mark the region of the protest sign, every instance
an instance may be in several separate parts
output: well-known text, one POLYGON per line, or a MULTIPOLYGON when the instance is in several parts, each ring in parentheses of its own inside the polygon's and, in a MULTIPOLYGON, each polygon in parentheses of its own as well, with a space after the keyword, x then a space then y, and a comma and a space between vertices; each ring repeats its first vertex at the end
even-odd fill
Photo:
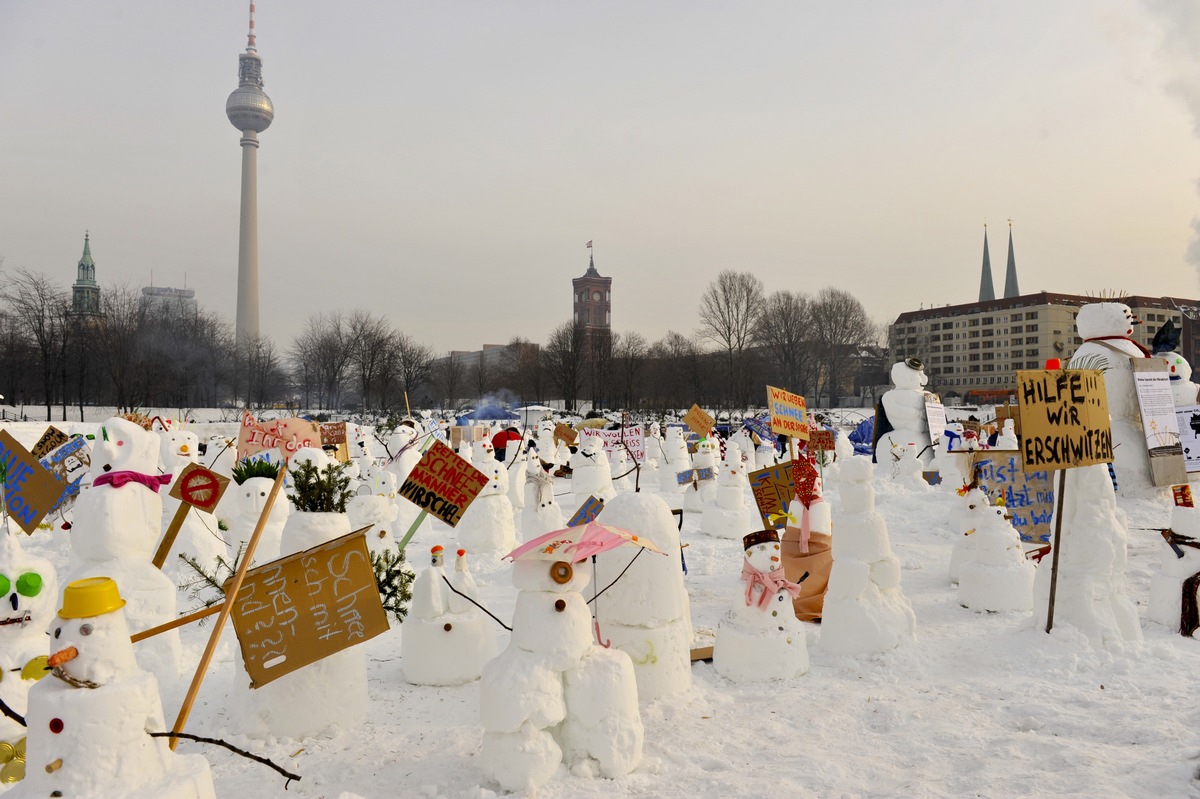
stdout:
POLYGON ((786 512, 794 494, 793 479, 793 462, 784 463, 750 472, 748 476, 754 498, 765 529, 778 529, 786 526, 787 520, 781 515, 786 512))
POLYGON ((27 534, 32 535, 41 521, 59 500, 63 493, 63 487, 53 474, 42 466, 6 429, 0 432, 0 463, 4 468, 4 495, 7 512, 27 534))
POLYGON ((562 443, 572 447, 576 442, 579 434, 571 426, 561 423, 556 423, 554 430, 554 441, 557 443, 562 443))
POLYGON ((586 438, 597 438, 602 442, 605 452, 611 463, 614 454, 619 450, 624 451, 626 445, 635 462, 642 463, 645 459, 645 443, 642 425, 633 426, 615 430, 585 428, 581 434, 586 438))
POLYGON ((347 463, 350 459, 347 437, 347 428, 345 422, 327 422, 318 424, 323 449, 330 453, 341 463, 347 463))
POLYGON ((940 399, 940 395, 929 392, 924 392, 925 414, 932 445, 937 448, 947 425, 947 420, 945 408, 940 399))
POLYGON ((453 527, 457 526, 463 514, 489 480, 486 476, 440 441, 435 441, 414 467, 399 492, 401 496, 453 527))
POLYGON ((82 482, 89 472, 91 450, 83 436, 76 435, 38 459, 39 463, 52 474, 62 487, 59 497, 52 507, 51 512, 65 511, 72 506, 79 495, 82 482))
POLYGON ((234 601, 231 616, 252 688, 257 688, 298 669, 374 637, 388 630, 365 538, 366 527, 325 543, 249 570, 234 601))
POLYGON ((1011 515, 1011 523, 1016 528, 1024 542, 1049 542, 1055 501, 1054 485, 1049 471, 1023 471, 1020 453, 1013 451, 992 450, 977 453, 974 468, 975 484, 993 500, 1001 499, 1011 515))
POLYGON ((168 495, 200 510, 211 513, 217 505, 230 481, 229 479, 197 464, 189 464, 178 475, 168 495))
POLYGON ((800 501, 807 508, 817 496, 816 487, 816 481, 819 476, 817 469, 805 456, 793 460, 792 480, 795 498, 800 501))
POLYGON ((767 385, 768 407, 770 414, 772 432, 787 435, 802 440, 809 439, 809 429, 805 397, 767 385))
POLYGON ((812 429, 810 432, 810 437, 807 444, 807 449, 812 452, 823 452, 835 450, 836 435, 835 431, 822 429, 812 429))
POLYGON ((714 467, 700 467, 693 469, 695 474, 695 479, 697 482, 701 482, 714 479, 716 475, 714 467))
POLYGON ((593 496, 589 496, 571 517, 566 524, 567 527, 572 527, 584 525, 594 520, 604 508, 604 501, 593 496))
POLYGON ((694 482, 695 478, 695 469, 687 469, 676 473, 677 485, 682 485, 694 482))
POLYGON ((237 456, 239 460, 272 449, 278 449, 285 463, 298 450, 305 447, 321 448, 322 444, 318 423, 299 418, 290 418, 265 422, 258 422, 249 411, 244 411, 238 437, 237 456))
POLYGON ((756 417, 743 420, 743 426, 755 434, 761 439, 768 440, 773 438, 771 431, 769 417, 756 417))
POLYGON ((39 440, 34 446, 31 451, 33 457, 40 460, 53 450, 63 445, 69 440, 69 436, 55 427, 51 425, 46 430, 39 440))
POLYGON ((702 437, 707 437, 715 424, 715 418, 706 412, 694 403, 690 410, 684 415, 683 420, 689 429, 702 437))
POLYGON ((1187 471, 1192 472, 1200 472, 1200 405, 1177 406, 1175 410, 1177 426, 1181 436, 1181 443, 1187 471))
POLYGON ((1193 508, 1194 504, 1190 484, 1184 483, 1185 484, 1171 486, 1174 503, 1177 507, 1193 508))
POLYGON ((1018 399, 1023 429, 1020 452, 1025 471, 1050 471, 1109 462, 1113 460, 1113 449, 1103 373, 1097 370, 1027 370, 1017 372, 1018 399))
POLYGON ((1183 454, 1179 427, 1177 422, 1168 364, 1160 358, 1130 359, 1136 392, 1149 458, 1152 482, 1156 487, 1187 482, 1187 469, 1183 454))

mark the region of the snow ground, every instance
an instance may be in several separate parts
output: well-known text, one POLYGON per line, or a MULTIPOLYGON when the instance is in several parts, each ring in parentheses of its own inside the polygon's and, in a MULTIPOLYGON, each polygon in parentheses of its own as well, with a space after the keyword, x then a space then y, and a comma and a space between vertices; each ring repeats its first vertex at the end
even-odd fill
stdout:
MULTIPOLYGON (((537 792, 537 798, 642 797, 1200 797, 1200 704, 1194 680, 1200 673, 1200 643, 1144 621, 1145 643, 1117 652, 1092 649, 1082 635, 1064 626, 1049 635, 1033 628, 1030 614, 979 614, 960 607, 945 574, 955 533, 948 526, 958 499, 948 488, 919 493, 898 489, 877 473, 877 508, 888 521, 893 549, 903 564, 903 587, 917 614, 919 637, 882 656, 833 657, 821 649, 819 625, 806 626, 812 671, 792 681, 732 685, 705 663, 694 664, 691 693, 642 706, 646 743, 643 763, 632 775, 612 781, 560 774, 537 792)), ((212 764, 219 797, 337 797, 346 791, 367 798, 479 799, 495 795, 479 768, 478 683, 452 688, 415 687, 403 682, 399 652, 402 625, 363 645, 367 648, 372 706, 365 726, 316 740, 251 740, 234 733, 237 708, 229 705, 235 638, 227 629, 186 731, 225 739, 304 775, 285 792, 283 779, 265 767, 211 746, 182 742, 181 751, 203 753, 212 764)), ((712 539, 698 532, 698 517, 688 516, 683 527, 693 619, 698 633, 711 632, 724 609, 739 598, 740 542, 712 539)), ((1128 590, 1144 613, 1149 581, 1165 546, 1156 531, 1133 529, 1130 536, 1128 590)), ((507 566, 494 555, 474 555, 471 562, 486 605, 501 618, 510 619, 516 596, 507 566)), ((1120 499, 1134 529, 1167 526, 1169 497, 1120 499)), ((454 531, 438 524, 431 539, 414 541, 408 556, 421 569, 429 545, 455 546, 454 531)), ((35 535, 28 547, 65 565, 65 534, 35 535)), ((184 628, 185 662, 197 663, 212 626, 184 628)), ((167 722, 175 717, 191 675, 162 688, 167 722)), ((835 483, 830 490, 836 536, 840 501, 835 483)), ((579 504, 574 496, 558 497, 567 514, 579 504)), ((570 492, 570 480, 558 480, 558 492, 570 492)))

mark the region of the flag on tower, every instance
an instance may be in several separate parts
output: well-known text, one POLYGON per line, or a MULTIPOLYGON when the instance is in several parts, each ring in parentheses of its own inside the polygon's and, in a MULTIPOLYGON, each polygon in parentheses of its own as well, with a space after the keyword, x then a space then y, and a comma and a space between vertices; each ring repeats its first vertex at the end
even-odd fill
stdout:
POLYGON ((592 248, 593 244, 593 243, 590 239, 586 244, 586 248, 592 248))

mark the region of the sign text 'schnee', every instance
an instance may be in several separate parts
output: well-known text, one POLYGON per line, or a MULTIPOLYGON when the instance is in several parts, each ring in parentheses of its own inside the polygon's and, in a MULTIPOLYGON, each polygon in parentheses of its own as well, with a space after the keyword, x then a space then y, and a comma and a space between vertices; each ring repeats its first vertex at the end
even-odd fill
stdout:
POLYGON ((802 440, 809 439, 809 429, 805 397, 767 385, 768 405, 770 415, 772 432, 786 435, 802 440))

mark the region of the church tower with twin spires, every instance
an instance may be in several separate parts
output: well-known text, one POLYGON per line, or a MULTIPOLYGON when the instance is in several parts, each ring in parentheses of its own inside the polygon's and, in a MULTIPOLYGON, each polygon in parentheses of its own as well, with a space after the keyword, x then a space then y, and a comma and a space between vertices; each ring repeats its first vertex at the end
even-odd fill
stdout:
POLYGON ((98 316, 100 312, 100 289, 95 277, 95 265, 90 250, 90 234, 86 232, 83 253, 77 265, 77 279, 72 285, 72 306, 71 313, 76 316, 98 316))
POLYGON ((572 280, 574 296, 573 305, 573 320, 588 330, 598 330, 611 331, 611 290, 612 278, 600 276, 594 265, 594 255, 590 255, 588 268, 584 275, 572 280))

